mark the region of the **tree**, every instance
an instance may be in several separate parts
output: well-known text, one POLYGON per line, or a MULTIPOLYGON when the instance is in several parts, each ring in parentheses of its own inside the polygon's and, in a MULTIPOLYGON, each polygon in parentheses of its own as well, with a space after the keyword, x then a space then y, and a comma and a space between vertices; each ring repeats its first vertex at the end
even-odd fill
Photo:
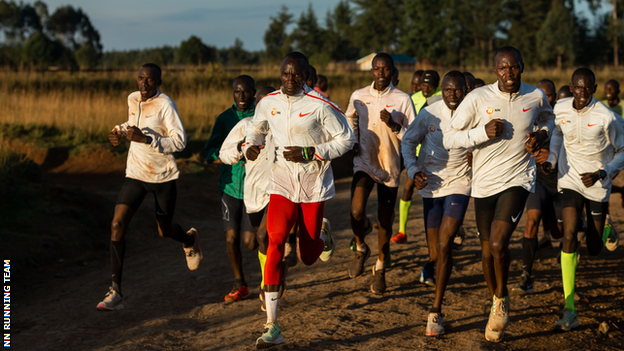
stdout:
POLYGON ((29 39, 25 45, 23 50, 24 56, 24 61, 39 69, 44 69, 56 63, 61 58, 63 51, 62 45, 61 44, 50 39, 43 33, 40 31, 34 33, 29 39))
POLYGON ((445 7, 442 1, 418 0, 406 0, 404 6, 404 26, 401 33, 401 46, 403 53, 413 56, 422 61, 427 62, 438 62, 440 57, 447 51, 444 46, 445 38, 445 29, 446 25, 442 14, 445 7))
POLYGON ((333 11, 328 11, 326 18, 326 32, 324 38, 324 51, 328 53, 331 59, 337 61, 341 61, 357 59, 359 55, 359 50, 354 44, 352 40, 354 19, 353 12, 347 0, 341 0, 336 6, 333 11))
POLYGON ((56 11, 47 19, 46 28, 52 36, 63 42, 66 47, 72 50, 76 50, 84 45, 89 44, 95 48, 99 52, 103 51, 99 33, 92 25, 89 18, 80 8, 75 9, 71 6, 63 6, 56 9, 56 11))
POLYGON ((523 55, 524 61, 526 65, 533 65, 537 66, 540 61, 540 57, 536 50, 536 37, 537 33, 542 26, 544 22, 551 5, 551 0, 518 0, 511 3, 511 24, 508 30, 508 39, 507 43, 517 48, 523 55))
POLYGON ((266 58, 272 61, 278 61, 292 50, 290 39, 286 32, 287 26, 291 24, 293 15, 288 12, 288 8, 283 4, 280 11, 276 17, 270 17, 271 21, 268 28, 265 32, 263 39, 266 47, 266 58))
MULTIPOLYGON (((399 36, 400 28, 403 18, 403 0, 351 0, 355 5, 356 16, 355 31, 354 39, 362 54, 366 54, 372 52, 383 51, 387 52, 395 50, 399 43, 399 36)), ((439 2, 437 1, 428 1, 431 2, 439 2)))
POLYGON ((74 52, 75 59, 78 65, 81 70, 91 69, 95 68, 98 64, 101 57, 101 53, 94 47, 90 44, 85 44, 74 52))
POLYGON ((318 24, 317 18, 310 2, 307 12, 302 12, 297 24, 297 26, 291 34, 292 41, 294 49, 295 49, 303 53, 309 57, 322 51, 324 32, 318 24))
POLYGON ((195 64, 199 65, 216 61, 216 50, 214 47, 205 45, 200 38, 196 36, 192 36, 185 41, 182 41, 177 51, 176 60, 177 62, 187 64, 195 64))
POLYGON ((555 59, 558 69, 562 69, 562 61, 564 56, 569 64, 573 64, 575 57, 574 45, 577 38, 577 34, 574 20, 571 9, 565 6, 562 0, 553 0, 551 8, 547 15, 545 20, 536 37, 537 50, 541 59, 545 63, 550 63, 555 59))

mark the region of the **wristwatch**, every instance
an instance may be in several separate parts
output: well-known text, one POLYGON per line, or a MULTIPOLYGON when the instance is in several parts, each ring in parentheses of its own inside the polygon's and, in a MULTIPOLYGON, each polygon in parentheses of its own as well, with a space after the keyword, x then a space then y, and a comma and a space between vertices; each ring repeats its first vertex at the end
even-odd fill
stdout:
POLYGON ((146 139, 145 143, 149 145, 151 145, 151 144, 153 140, 154 139, 150 136, 147 136, 146 139))
POLYGON ((400 133, 401 129, 401 125, 398 123, 396 123, 394 127, 393 126, 392 131, 396 134, 400 133))
POLYGON ((607 176, 607 174, 605 170, 600 170, 599 172, 599 176, 601 180, 604 180, 607 176))

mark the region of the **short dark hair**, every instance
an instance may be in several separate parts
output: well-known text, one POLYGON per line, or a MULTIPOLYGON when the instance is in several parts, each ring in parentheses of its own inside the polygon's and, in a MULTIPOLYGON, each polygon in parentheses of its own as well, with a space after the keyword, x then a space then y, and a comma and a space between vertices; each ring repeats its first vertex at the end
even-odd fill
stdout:
POLYGON ((456 70, 452 70, 454 71, 449 71, 444 77, 443 81, 447 78, 456 78, 460 80, 464 87, 465 85, 466 87, 466 79, 464 73, 461 72, 456 70))
POLYGON ((305 55, 300 52, 296 51, 295 51, 286 55, 282 60, 283 61, 288 58, 296 59, 301 61, 302 69, 305 74, 308 70, 309 65, 309 61, 308 59, 305 55))
POLYGON ((590 78, 592 80, 592 84, 595 84, 596 79, 595 76, 594 72, 590 69, 586 67, 581 67, 574 71, 573 75, 572 76, 572 81, 573 81, 575 76, 578 75, 583 75, 590 78))
POLYGON ((379 59, 383 59, 388 60, 391 64, 393 68, 394 66, 394 61, 390 54, 383 52, 377 54, 375 54, 377 55, 373 58, 372 63, 379 59))
POLYGON ((620 87, 619 83, 618 81, 614 79, 611 79, 606 82, 605 81, 605 86, 610 83, 613 85, 614 85, 615 89, 619 91, 620 87))
POLYGON ((519 63, 523 66, 523 60, 522 55, 520 51, 514 47, 510 46, 505 46, 496 50, 496 51, 493 56, 494 65, 496 62, 496 56, 502 53, 512 53, 517 56, 516 57, 519 63))
POLYGON ((549 84, 551 85, 554 93, 556 93, 557 92, 555 84, 552 80, 548 79, 543 79, 538 82, 537 83, 536 85, 539 85, 540 83, 544 83, 549 84))
POLYGON ((161 79, 162 75, 162 71, 160 67, 156 64, 152 63, 147 63, 143 65, 142 64, 141 68, 149 68, 153 70, 154 70, 158 79, 161 79))
POLYGON ((247 75, 240 75, 234 79, 233 83, 237 80, 242 79, 240 80, 244 80, 251 84, 251 86, 254 90, 255 88, 255 81, 251 76, 247 75))

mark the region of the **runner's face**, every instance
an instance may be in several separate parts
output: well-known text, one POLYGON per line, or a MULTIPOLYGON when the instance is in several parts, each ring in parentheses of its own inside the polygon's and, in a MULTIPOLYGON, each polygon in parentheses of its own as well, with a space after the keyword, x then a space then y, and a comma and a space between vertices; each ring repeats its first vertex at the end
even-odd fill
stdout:
POLYGON ((620 92, 615 86, 616 85, 611 82, 609 82, 605 84, 605 88, 604 92, 607 99, 610 100, 615 100, 617 99, 620 92))
POLYGON ((280 71, 281 73, 281 81, 284 93, 287 95, 292 96, 298 93, 302 89, 304 82, 304 71, 301 60, 290 57, 286 57, 282 62, 280 71))
POLYGON ((137 85, 139 90, 141 94, 141 100, 145 101, 152 97, 156 95, 158 88, 161 83, 161 79, 157 75, 156 71, 149 67, 140 67, 139 74, 137 80, 137 85))
POLYGON ((421 91, 420 85, 421 75, 418 75, 414 74, 412 78, 411 86, 412 94, 416 93, 420 91, 421 91))
POLYGON ((467 88, 466 94, 471 92, 475 87, 475 77, 471 75, 465 74, 464 74, 466 81, 466 90, 467 88))
POLYGON ((499 89, 504 92, 509 93, 514 93, 518 91, 521 84, 521 76, 523 69, 522 64, 518 61, 518 57, 512 52, 503 52, 496 55, 494 70, 497 76, 499 89))
POLYGON ((371 71, 374 81, 374 89, 381 91, 385 90, 388 86, 390 84, 394 69, 392 63, 388 60, 382 57, 374 60, 371 71))
POLYGON ((252 107, 252 104, 255 93, 256 93, 255 88, 251 81, 248 79, 239 78, 234 81, 233 86, 233 97, 238 111, 243 112, 247 110, 252 107))
POLYGON ((424 97, 429 98, 435 91, 436 89, 437 88, 432 85, 428 83, 421 83, 420 86, 422 92, 424 97))
POLYGON ((544 82, 540 82, 542 83, 537 84, 537 87, 544 91, 545 95, 546 95, 550 105, 551 105, 552 108, 556 102, 555 99, 556 94, 554 90, 554 88, 550 83, 544 82))
POLYGON ((593 95, 596 90, 596 85, 593 80, 589 76, 582 74, 576 74, 573 78, 570 88, 573 95, 574 101, 574 107, 578 110, 580 110, 587 106, 591 100, 593 95))
POLYGON ((464 98, 466 94, 466 87, 460 79, 456 77, 447 77, 443 79, 442 88, 442 93, 444 102, 450 110, 456 110, 456 109, 464 98))

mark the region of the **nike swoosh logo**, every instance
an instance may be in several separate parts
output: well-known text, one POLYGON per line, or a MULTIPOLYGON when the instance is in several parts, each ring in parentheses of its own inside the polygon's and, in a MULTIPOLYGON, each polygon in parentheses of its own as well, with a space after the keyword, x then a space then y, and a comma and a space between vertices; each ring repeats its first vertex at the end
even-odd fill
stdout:
POLYGON ((386 108, 390 108, 395 106, 397 105, 386 105, 386 108))
POLYGON ((512 215, 511 218, 512 222, 515 223, 516 223, 516 222, 521 215, 522 213, 522 212, 521 210, 519 214, 518 212, 518 215, 514 218, 512 215))
POLYGON ((592 211, 591 210, 591 215, 594 216, 598 216, 602 215, 602 212, 596 213, 592 211))
POLYGON ((598 124, 589 124, 588 122, 587 126, 590 127, 597 125, 598 124))
POLYGON ((308 112, 310 113, 307 113, 303 114, 305 113, 301 113, 300 112, 299 117, 304 117, 309 115, 313 112, 308 112))
POLYGON ((526 112, 532 109, 533 108, 529 108, 527 109, 523 108, 523 112, 526 112))
POLYGON ((277 298, 271 298, 271 301, 276 301, 279 299, 277 298))

